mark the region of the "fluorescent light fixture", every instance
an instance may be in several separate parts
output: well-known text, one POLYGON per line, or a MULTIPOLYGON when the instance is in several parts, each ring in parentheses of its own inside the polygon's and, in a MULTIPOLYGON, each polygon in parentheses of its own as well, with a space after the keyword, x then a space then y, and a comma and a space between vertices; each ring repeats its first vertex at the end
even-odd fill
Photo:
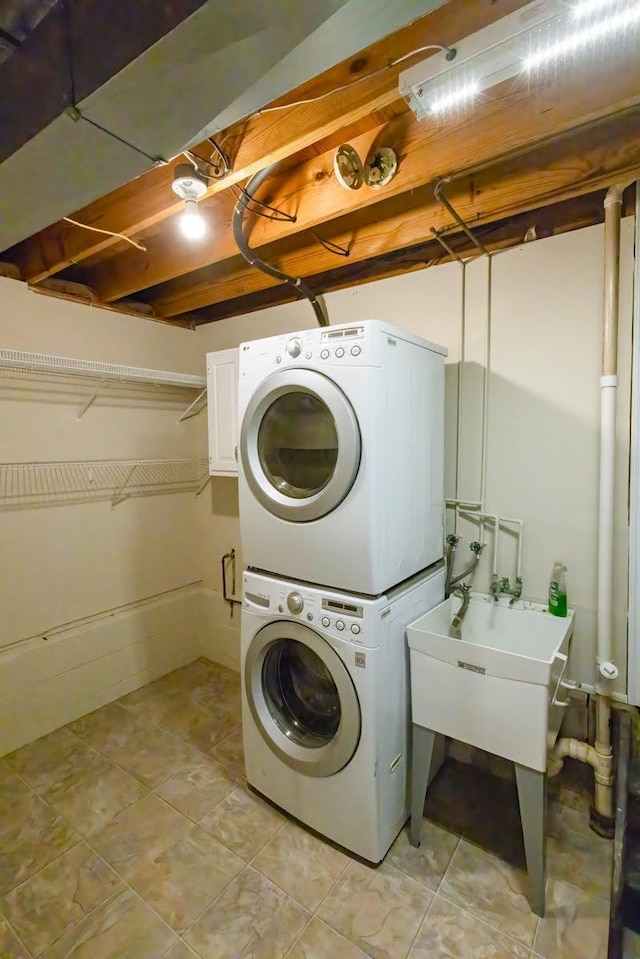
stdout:
POLYGON ((573 18, 580 19, 599 14, 615 5, 620 6, 620 0, 583 0, 574 5, 572 9, 573 18))
POLYGON ((457 54, 454 61, 446 61, 444 51, 401 73, 399 80, 400 91, 418 118, 442 118, 466 109, 480 93, 506 80, 527 76, 540 69, 569 58, 586 49, 596 47, 609 36, 625 41, 640 22, 640 0, 585 0, 572 6, 565 0, 538 0, 455 44, 457 54))
POLYGON ((473 100, 480 90, 479 83, 471 81, 467 84, 461 86, 457 89, 453 89, 430 102, 430 112, 434 115, 439 115, 447 112, 454 108, 459 106, 468 101, 473 100))
POLYGON ((616 12, 612 12, 608 16, 600 18, 576 31, 570 32, 553 43, 543 46, 524 60, 524 69, 530 71, 571 55, 598 42, 628 29, 640 23, 640 1, 616 12))

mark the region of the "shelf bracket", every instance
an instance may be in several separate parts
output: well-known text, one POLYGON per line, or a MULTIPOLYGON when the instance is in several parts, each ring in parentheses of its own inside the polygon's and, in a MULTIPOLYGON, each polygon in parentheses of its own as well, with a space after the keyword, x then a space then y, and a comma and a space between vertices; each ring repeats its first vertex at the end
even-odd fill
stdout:
POLYGON ((198 414, 206 405, 207 388, 205 387, 198 395, 185 411, 182 413, 178 419, 178 423, 182 422, 198 414), (204 404, 202 401, 204 397, 204 404))
POLYGON ((212 477, 208 472, 203 478, 200 483, 195 493, 196 498, 200 496, 201 494, 207 487, 211 481, 212 477))
POLYGON ((98 384, 93 392, 78 412, 77 419, 79 423, 84 414, 94 402, 102 389, 106 387, 107 383, 107 379, 102 379, 98 384))
POLYGON ((114 507, 127 498, 127 494, 123 495, 124 492, 131 480, 138 467, 139 464, 134 464, 129 470, 123 482, 114 495, 111 502, 112 508, 114 507))

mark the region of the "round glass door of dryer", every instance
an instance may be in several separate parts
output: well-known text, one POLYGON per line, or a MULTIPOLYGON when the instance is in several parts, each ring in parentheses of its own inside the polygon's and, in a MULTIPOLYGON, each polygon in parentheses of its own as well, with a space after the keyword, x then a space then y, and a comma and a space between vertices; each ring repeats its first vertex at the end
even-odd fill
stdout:
POLYGON ((313 629, 297 623, 272 623, 260 630, 252 642, 245 658, 245 689, 252 716, 263 739, 274 753, 288 766, 308 775, 321 777, 335 774, 349 762, 358 747, 361 725, 359 704, 354 685, 344 664, 333 648, 313 629))
POLYGON ((279 371, 268 377, 255 391, 244 415, 240 443, 242 466, 250 489, 259 502, 274 515, 296 522, 305 522, 320 518, 335 509, 349 493, 359 469, 361 448, 360 433, 355 413, 345 395, 328 377, 313 371, 293 368, 279 371))

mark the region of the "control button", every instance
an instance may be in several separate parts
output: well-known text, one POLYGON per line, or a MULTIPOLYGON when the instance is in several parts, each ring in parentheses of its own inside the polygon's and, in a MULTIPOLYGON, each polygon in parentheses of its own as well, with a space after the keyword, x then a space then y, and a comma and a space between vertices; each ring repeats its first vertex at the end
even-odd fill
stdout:
POLYGON ((344 348, 340 347, 336 349, 335 354, 337 358, 341 358, 344 356, 345 352, 344 348))
POLYGON ((337 620, 336 623, 336 627, 338 631, 343 631, 345 628, 345 623, 341 620, 337 620))
POLYGON ((282 362, 282 358, 281 356, 277 356, 276 359, 276 364, 280 364, 282 362))
POLYGON ((312 352, 309 351, 305 353, 305 357, 308 361, 309 360, 312 358, 312 352))
POLYGON ((294 614, 297 614, 301 612, 304 606, 304 601, 301 595, 296 592, 291 592, 287 598, 287 605, 290 612, 294 614))
POLYGON ((284 608, 282 604, 279 604, 278 606, 278 610, 281 614, 284 610, 284 608))
POLYGON ((351 632, 355 635, 357 635, 361 632, 360 627, 357 623, 353 623, 351 626, 351 632))
POLYGON ((308 612, 306 617, 308 621, 312 621, 313 619, 313 613, 309 612, 308 612))
POLYGON ((328 358, 330 354, 328 349, 323 349, 320 354, 321 359, 326 359, 328 358))
POLYGON ((330 620, 327 616, 323 616, 325 617, 322 617, 321 622, 322 626, 326 628, 330 626, 330 620))
POLYGON ((356 356, 360 355, 361 351, 361 347, 357 345, 354 345, 351 349, 351 355, 356 356))
POLYGON ((286 351, 290 357, 295 358, 299 356, 302 350, 302 342, 299 337, 294 337, 289 340, 286 346, 286 351))

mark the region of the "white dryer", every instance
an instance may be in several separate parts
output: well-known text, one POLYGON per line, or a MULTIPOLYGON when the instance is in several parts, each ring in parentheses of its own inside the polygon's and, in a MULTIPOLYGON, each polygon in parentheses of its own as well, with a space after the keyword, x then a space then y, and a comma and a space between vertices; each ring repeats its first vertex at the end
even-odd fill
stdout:
POLYGON ((321 834, 373 863, 381 861, 407 818, 408 741, 410 714, 406 625, 442 601, 444 594, 444 569, 442 563, 375 599, 310 586, 248 571, 243 576, 242 639, 242 700, 245 761, 248 782, 273 802, 321 834))
POLYGON ((239 489, 241 535, 245 566, 375 596, 440 559, 443 552, 444 374, 446 350, 398 328, 373 320, 347 326, 338 326, 273 337, 240 345, 239 369, 240 464, 239 489))

